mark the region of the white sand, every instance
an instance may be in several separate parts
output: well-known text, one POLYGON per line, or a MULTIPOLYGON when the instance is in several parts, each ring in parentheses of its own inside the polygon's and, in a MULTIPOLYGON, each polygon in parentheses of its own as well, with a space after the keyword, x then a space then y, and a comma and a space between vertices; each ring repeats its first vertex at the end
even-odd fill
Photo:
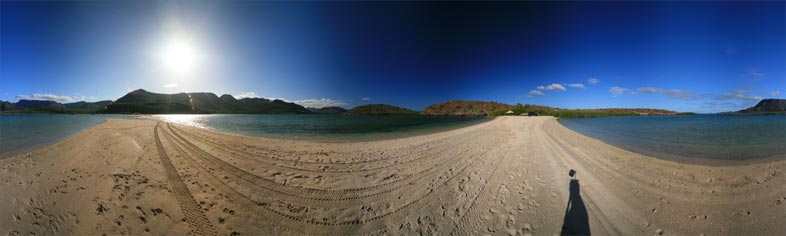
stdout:
POLYGON ((178 235, 190 232, 199 235, 270 235, 293 234, 342 235, 351 234, 416 235, 479 235, 560 234, 567 213, 574 218, 567 232, 582 232, 585 221, 592 234, 609 235, 623 234, 736 235, 783 235, 786 231, 786 181, 782 174, 786 160, 755 164, 718 167, 682 164, 648 157, 620 149, 564 128, 551 117, 502 117, 492 121, 456 130, 401 139, 356 143, 322 143, 253 138, 143 120, 111 120, 58 143, 0 161, 0 235, 117 235, 178 235), (579 181, 571 187, 570 169, 576 169, 579 181), (570 211, 566 211, 572 188, 574 202, 570 211))

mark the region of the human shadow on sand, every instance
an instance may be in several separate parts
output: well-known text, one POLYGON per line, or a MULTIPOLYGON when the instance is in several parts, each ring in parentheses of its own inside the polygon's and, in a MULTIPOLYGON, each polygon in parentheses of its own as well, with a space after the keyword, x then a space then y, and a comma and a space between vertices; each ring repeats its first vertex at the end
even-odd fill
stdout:
POLYGON ((572 168, 569 173, 571 177, 569 188, 570 192, 569 200, 567 206, 562 228, 561 235, 590 235, 590 228, 588 220, 588 213, 581 197, 580 190, 579 180, 575 177, 576 173, 572 168))

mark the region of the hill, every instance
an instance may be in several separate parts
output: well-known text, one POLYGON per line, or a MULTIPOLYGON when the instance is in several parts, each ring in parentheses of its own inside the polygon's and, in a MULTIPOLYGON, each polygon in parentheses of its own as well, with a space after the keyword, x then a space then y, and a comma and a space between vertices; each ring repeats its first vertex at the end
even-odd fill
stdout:
POLYGON ((17 109, 23 108, 30 109, 41 109, 58 110, 62 110, 66 107, 64 105, 54 101, 42 100, 27 100, 21 99, 23 100, 20 100, 15 104, 17 109))
POLYGON ((725 112, 722 114, 786 114, 786 99, 764 99, 760 101, 754 106, 743 110, 733 112, 725 112))
POLYGON ((214 113, 227 114, 237 113, 238 114, 309 114, 312 112, 299 105, 278 100, 271 100, 260 98, 250 98, 236 99, 230 95, 223 95, 220 97, 212 93, 207 92, 166 94, 154 93, 141 89, 130 92, 99 112, 103 113, 126 114, 136 113, 145 114, 210 114, 214 113))
POLYGON ((368 105, 364 105, 355 107, 349 110, 344 114, 349 115, 394 115, 415 114, 419 114, 415 111, 404 108, 383 104, 370 104, 368 105))
POLYGON ((0 112, 5 113, 60 113, 64 114, 87 113, 93 113, 112 103, 110 100, 95 102, 89 102, 81 101, 79 102, 62 104, 55 101, 41 100, 27 100, 23 99, 15 103, 0 101, 0 112))
POLYGON ((429 115, 442 115, 465 116, 486 116, 496 111, 506 111, 512 109, 514 106, 502 103, 481 101, 458 100, 454 100, 431 105, 424 109, 420 114, 429 115))
POLYGON ((113 103, 113 101, 109 100, 104 100, 106 101, 102 101, 94 102, 92 103, 83 101, 72 103, 68 103, 63 105, 69 109, 77 109, 89 111, 94 112, 98 110, 102 109, 109 105, 113 103))
POLYGON ((347 112, 348 110, 344 108, 332 106, 333 107, 313 108, 308 108, 311 112, 319 114, 343 114, 347 112))

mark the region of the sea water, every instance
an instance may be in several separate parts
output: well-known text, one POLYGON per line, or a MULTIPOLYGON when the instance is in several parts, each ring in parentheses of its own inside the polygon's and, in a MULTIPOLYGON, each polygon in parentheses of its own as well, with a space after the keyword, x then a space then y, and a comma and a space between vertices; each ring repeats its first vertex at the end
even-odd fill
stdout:
POLYGON ((366 141, 397 138, 448 130, 488 121, 491 118, 481 117, 455 116, 388 115, 355 116, 341 115, 315 114, 281 115, 252 115, 217 114, 213 115, 156 115, 151 118, 196 127, 231 133, 253 136, 299 140, 322 141, 366 141))
POLYGON ((195 115, 161 115, 147 116, 101 115, 20 114, 18 115, 0 115, 0 158, 5 157, 58 141, 105 121, 109 118, 132 119, 154 119, 218 131, 246 135, 287 139, 325 141, 366 141, 404 137, 453 129, 479 123, 490 120, 489 118, 479 117, 401 115, 373 116, 321 115, 317 114, 299 115, 239 115, 235 114, 195 115))
POLYGON ((120 115, 95 115, 77 114, 73 115, 51 114, 5 114, 0 116, 0 158, 19 153, 40 146, 58 141, 88 128, 106 121, 107 118, 115 117, 120 118, 120 115))
POLYGON ((691 116, 649 116, 559 119, 560 123, 566 127, 583 134, 603 141, 610 144, 632 151, 669 160, 706 162, 715 160, 728 161, 742 161, 773 158, 786 157, 786 116, 782 115, 695 115, 691 116))

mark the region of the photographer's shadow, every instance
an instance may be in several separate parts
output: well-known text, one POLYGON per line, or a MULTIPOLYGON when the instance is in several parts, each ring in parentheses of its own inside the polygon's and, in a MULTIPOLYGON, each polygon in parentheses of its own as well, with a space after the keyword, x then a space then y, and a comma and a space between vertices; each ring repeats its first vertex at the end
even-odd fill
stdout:
POLYGON ((588 220, 588 215, 586 207, 581 197, 579 180, 575 177, 576 173, 572 168, 569 173, 571 177, 569 188, 570 192, 569 200, 567 206, 562 228, 561 235, 590 235, 590 228, 588 220))

